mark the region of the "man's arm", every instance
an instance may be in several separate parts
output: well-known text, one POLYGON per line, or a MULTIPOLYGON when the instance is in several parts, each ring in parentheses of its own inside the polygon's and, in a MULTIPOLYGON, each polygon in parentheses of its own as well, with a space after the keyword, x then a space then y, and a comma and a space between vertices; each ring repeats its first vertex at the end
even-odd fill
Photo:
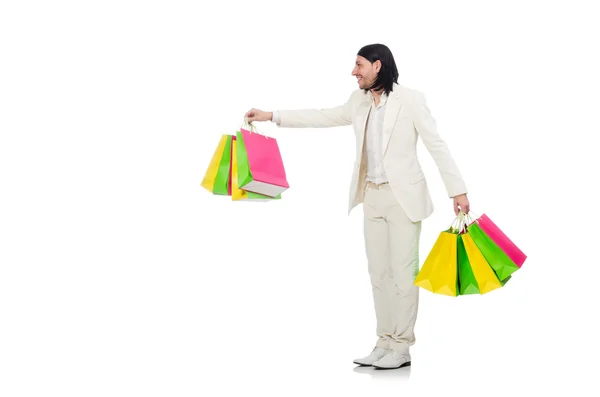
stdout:
POLYGON ((356 89, 350 96, 344 104, 339 106, 330 108, 312 109, 284 110, 273 111, 273 120, 279 127, 290 128, 322 128, 352 125, 353 119, 354 107, 358 96, 361 92, 356 89))
POLYGON ((248 122, 259 121, 271 121, 276 123, 279 127, 290 128, 319 128, 343 126, 352 124, 353 119, 354 107, 361 92, 360 90, 355 90, 344 104, 339 106, 330 108, 312 109, 283 110, 268 112, 253 108, 244 115, 248 122))
POLYGON ((425 146, 434 160, 438 168, 450 199, 467 193, 467 188, 464 182, 457 166, 451 155, 446 143, 438 134, 436 122, 428 107, 424 94, 414 89, 413 110, 413 123, 425 146))

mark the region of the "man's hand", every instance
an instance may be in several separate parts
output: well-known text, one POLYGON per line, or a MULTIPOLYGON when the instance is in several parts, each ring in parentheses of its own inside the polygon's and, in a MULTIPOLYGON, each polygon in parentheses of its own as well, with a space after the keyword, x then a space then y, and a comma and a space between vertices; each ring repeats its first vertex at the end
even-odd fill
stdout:
POLYGON ((468 214, 470 210, 470 206, 469 201, 466 194, 463 194, 453 197, 454 201, 454 207, 455 215, 458 215, 459 211, 459 209, 466 214, 468 214))
POLYGON ((257 109, 253 108, 247 112, 244 117, 247 118, 247 122, 250 123, 254 121, 271 121, 272 119, 272 112, 267 112, 257 109))

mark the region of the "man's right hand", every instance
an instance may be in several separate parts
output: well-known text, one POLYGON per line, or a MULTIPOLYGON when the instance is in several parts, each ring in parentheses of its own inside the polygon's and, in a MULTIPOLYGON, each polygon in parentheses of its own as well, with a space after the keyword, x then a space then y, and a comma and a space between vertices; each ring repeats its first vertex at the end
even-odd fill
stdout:
POLYGON ((247 112, 244 117, 246 118, 248 123, 255 121, 271 121, 272 119, 273 113, 271 112, 267 112, 257 109, 253 108, 247 112))

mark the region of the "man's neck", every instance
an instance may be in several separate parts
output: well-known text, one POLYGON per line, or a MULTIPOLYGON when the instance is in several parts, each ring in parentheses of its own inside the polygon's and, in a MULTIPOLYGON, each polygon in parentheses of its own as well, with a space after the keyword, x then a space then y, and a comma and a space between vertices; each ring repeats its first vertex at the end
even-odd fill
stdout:
POLYGON ((376 106, 378 106, 380 101, 383 90, 377 90, 379 91, 371 90, 371 92, 373 96, 374 101, 376 106))

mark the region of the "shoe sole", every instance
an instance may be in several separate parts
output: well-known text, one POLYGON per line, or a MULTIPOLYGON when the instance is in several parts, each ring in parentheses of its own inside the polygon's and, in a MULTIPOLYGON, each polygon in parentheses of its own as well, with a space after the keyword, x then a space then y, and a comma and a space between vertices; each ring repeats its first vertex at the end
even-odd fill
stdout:
POLYGON ((373 365, 372 366, 377 369, 383 370, 390 369, 397 369, 405 367, 411 366, 411 362, 409 361, 407 362, 406 362, 397 367, 381 367, 373 365))
POLYGON ((352 363, 359 365, 359 366, 363 366, 367 367, 368 366, 372 366, 372 364, 368 364, 360 363, 355 361, 352 363))

